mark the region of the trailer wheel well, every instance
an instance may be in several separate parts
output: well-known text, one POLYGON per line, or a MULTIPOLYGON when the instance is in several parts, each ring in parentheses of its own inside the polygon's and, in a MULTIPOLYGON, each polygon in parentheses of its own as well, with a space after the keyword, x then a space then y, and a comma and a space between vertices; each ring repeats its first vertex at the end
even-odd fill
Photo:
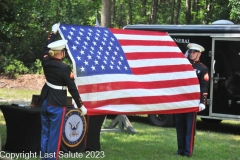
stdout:
POLYGON ((175 125, 175 119, 173 114, 148 114, 148 119, 151 124, 155 126, 166 127, 171 127, 175 125))

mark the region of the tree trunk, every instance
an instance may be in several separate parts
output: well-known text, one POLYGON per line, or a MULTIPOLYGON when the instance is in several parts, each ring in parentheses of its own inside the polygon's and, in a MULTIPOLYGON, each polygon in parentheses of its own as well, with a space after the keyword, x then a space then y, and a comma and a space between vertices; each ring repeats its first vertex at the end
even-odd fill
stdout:
POLYGON ((181 0, 177 0, 176 9, 176 15, 175 20, 175 24, 179 24, 179 20, 181 7, 181 0))
POLYGON ((190 24, 191 22, 191 0, 186 0, 186 24, 190 24))
POLYGON ((117 22, 118 28, 122 28, 123 24, 123 5, 122 2, 119 6, 118 13, 118 17, 117 22))
POLYGON ((192 5, 192 11, 196 14, 194 14, 192 19, 195 20, 197 19, 198 13, 198 0, 193 0, 192 5))
POLYGON ((116 17, 116 8, 115 3, 116 5, 116 0, 112 0, 112 11, 111 22, 115 22, 114 21, 116 17))
POLYGON ((111 27, 111 0, 102 0, 102 6, 101 21, 101 26, 104 27, 111 27))
POLYGON ((157 22, 157 18, 158 4, 158 0, 152 0, 151 7, 151 13, 149 19, 150 24, 155 24, 157 22))
POLYGON ((128 0, 129 12, 128 10, 129 15, 129 19, 128 24, 132 24, 132 18, 133 20, 132 15, 132 0, 128 0))
POLYGON ((205 5, 207 12, 207 16, 205 17, 208 17, 204 19, 206 20, 202 23, 208 24, 210 20, 208 19, 211 19, 213 12, 214 6, 213 5, 213 1, 211 0, 207 0, 206 3, 206 7, 205 5))
POLYGON ((174 24, 174 19, 175 15, 174 17, 175 5, 175 0, 171 0, 171 13, 170 24, 174 24))
POLYGON ((147 3, 146 0, 141 0, 142 5, 141 10, 141 16, 144 17, 147 15, 147 11, 146 7, 147 3))

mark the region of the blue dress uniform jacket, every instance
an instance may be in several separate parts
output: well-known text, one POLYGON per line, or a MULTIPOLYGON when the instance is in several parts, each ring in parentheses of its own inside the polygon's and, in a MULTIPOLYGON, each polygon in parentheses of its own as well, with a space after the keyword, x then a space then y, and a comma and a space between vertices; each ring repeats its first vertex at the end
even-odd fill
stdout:
MULTIPOLYGON (((48 44, 54 41, 56 35, 52 33, 48 38, 48 40, 42 57, 42 64, 45 76, 46 76, 46 80, 50 83, 59 86, 67 86, 68 90, 75 102, 79 109, 81 107, 82 103, 80 96, 75 84, 73 74, 71 69, 70 66, 69 66, 58 59, 51 58, 48 52, 50 50, 47 47, 48 44), (44 56, 44 55, 49 55, 45 57, 44 56)), ((67 90, 60 90, 54 89, 45 84, 42 89, 40 99, 42 101, 47 100, 47 105, 58 106, 67 106, 67 90)))
MULTIPOLYGON (((185 113, 177 114, 175 115, 176 123, 177 139, 178 147, 177 154, 180 155, 191 156, 193 152, 194 144, 195 129, 196 123, 196 117, 197 113, 195 112, 191 112, 189 113, 185 113)), ((206 104, 207 95, 208 91, 209 84, 208 69, 206 66, 199 62, 193 62, 192 65, 196 72, 200 85, 200 94, 201 92, 200 99, 200 103, 202 103, 206 104)))
POLYGON ((206 105, 207 95, 206 95, 208 92, 209 86, 209 82, 208 69, 205 65, 200 62, 196 62, 192 64, 192 65, 195 70, 199 81, 200 87, 200 94, 201 92, 200 99, 200 103, 202 103, 206 105))

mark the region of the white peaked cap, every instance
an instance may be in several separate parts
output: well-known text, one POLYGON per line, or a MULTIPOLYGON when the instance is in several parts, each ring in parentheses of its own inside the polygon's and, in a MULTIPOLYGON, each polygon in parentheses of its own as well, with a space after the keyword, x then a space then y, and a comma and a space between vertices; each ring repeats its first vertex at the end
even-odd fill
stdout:
POLYGON ((57 40, 57 41, 50 43, 47 47, 51 49, 52 50, 60 50, 64 49, 68 41, 66 40, 57 40))
POLYGON ((205 49, 200 45, 193 43, 190 43, 186 46, 190 49, 197 50, 200 52, 203 52, 205 49))

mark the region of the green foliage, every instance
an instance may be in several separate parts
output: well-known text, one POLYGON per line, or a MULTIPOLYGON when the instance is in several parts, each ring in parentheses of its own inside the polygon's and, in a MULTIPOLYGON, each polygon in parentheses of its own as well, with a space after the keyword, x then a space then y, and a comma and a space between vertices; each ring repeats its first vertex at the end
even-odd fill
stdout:
POLYGON ((224 0, 220 0, 216 1, 213 1, 210 5, 214 8, 210 12, 206 10, 206 17, 204 19, 207 24, 211 24, 213 22, 217 20, 224 19, 229 20, 230 18, 230 14, 229 16, 230 10, 231 9, 228 5, 228 1, 224 0))
POLYGON ((69 56, 70 55, 66 55, 66 56, 62 61, 67 64, 72 68, 73 68, 73 65, 71 60, 69 56))
POLYGON ((3 62, 2 64, 3 70, 4 68, 4 73, 5 73, 12 76, 18 76, 19 74, 23 74, 28 73, 29 69, 24 65, 22 61, 16 60, 18 59, 13 58, 14 56, 12 55, 8 58, 5 57, 3 62))
POLYGON ((29 73, 38 74, 43 74, 43 72, 44 74, 43 69, 40 59, 35 59, 37 60, 33 63, 34 64, 30 66, 29 69, 29 73))
POLYGON ((229 0, 229 7, 231 7, 230 16, 231 19, 234 20, 239 23, 240 21, 240 1, 238 0, 229 0))

